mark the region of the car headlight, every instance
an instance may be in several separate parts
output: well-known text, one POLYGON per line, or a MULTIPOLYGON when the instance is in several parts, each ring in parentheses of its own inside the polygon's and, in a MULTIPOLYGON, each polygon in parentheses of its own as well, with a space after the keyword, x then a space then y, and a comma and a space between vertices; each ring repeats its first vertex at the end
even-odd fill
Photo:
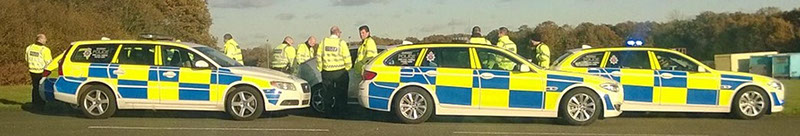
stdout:
POLYGON ((619 85, 618 83, 602 83, 604 84, 600 84, 601 87, 606 90, 613 92, 618 92, 620 90, 619 85))
POLYGON ((770 82, 769 81, 768 85, 773 88, 779 90, 783 90, 783 86, 781 82, 774 80, 770 82))
POLYGON ((275 81, 271 81, 273 82, 270 82, 273 87, 278 89, 287 90, 295 90, 295 88, 293 84, 288 82, 275 81))

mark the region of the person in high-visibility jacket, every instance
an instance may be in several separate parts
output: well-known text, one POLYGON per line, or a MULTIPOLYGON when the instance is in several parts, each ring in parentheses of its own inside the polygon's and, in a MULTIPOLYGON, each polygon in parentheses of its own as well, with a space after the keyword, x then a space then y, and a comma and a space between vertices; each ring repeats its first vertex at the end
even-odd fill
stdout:
MULTIPOLYGON (((516 44, 512 41, 508 35, 509 31, 506 27, 503 27, 499 28, 498 33, 499 38, 497 44, 498 47, 505 49, 511 52, 516 54, 517 53, 517 49, 516 44)), ((496 60, 497 64, 501 69, 508 70, 512 70, 515 64, 509 59, 505 57, 496 56, 496 60)))
POLYGON ((481 35, 481 30, 479 26, 474 26, 472 29, 472 35, 470 36, 469 43, 476 44, 480 44, 491 45, 491 42, 481 35))
POLYGON ((536 64, 540 66, 545 68, 549 68, 550 66, 550 51, 549 46, 542 42, 541 37, 542 36, 537 35, 533 35, 531 39, 530 40, 532 46, 535 46, 535 54, 536 64))
POLYGON ((315 54, 314 53, 314 48, 316 45, 316 39, 314 36, 310 36, 307 40, 307 41, 297 46, 297 54, 295 60, 296 64, 302 64, 302 63, 307 61, 312 58, 315 54))
POLYGON ((378 51, 377 50, 376 43, 372 38, 370 34, 370 30, 368 26, 364 25, 360 27, 359 28, 360 38, 362 39, 362 43, 358 48, 356 61, 353 67, 354 67, 357 74, 361 74, 362 70, 363 70, 363 66, 367 61, 376 56, 377 56, 378 51))
POLYGON ((233 38, 231 34, 225 34, 224 36, 224 40, 225 42, 223 51, 225 55, 233 59, 241 64, 244 64, 241 50, 237 42, 233 40, 233 38))
POLYGON ((30 74, 32 89, 31 95, 33 107, 40 109, 44 106, 44 102, 39 93, 39 82, 42 78, 42 74, 46 65, 52 61, 51 52, 49 48, 45 46, 47 39, 44 34, 38 34, 37 39, 35 43, 28 46, 25 51, 25 60, 27 61, 30 74))
POLYGON ((346 106, 347 94, 349 82, 348 70, 350 70, 352 66, 351 58, 347 42, 341 39, 340 40, 341 31, 337 25, 330 28, 330 36, 323 39, 318 48, 316 54, 318 68, 321 72, 322 82, 327 90, 324 96, 324 105, 335 105, 336 109, 331 109, 331 110, 340 112, 345 110, 342 108, 346 106), (334 97, 336 98, 334 103, 334 97))
POLYGON ((296 53, 296 49, 292 46, 293 42, 293 38, 292 38, 288 36, 286 38, 285 36, 283 43, 273 49, 272 55, 271 68, 286 73, 290 73, 292 72, 291 68, 293 67, 295 59, 296 53))

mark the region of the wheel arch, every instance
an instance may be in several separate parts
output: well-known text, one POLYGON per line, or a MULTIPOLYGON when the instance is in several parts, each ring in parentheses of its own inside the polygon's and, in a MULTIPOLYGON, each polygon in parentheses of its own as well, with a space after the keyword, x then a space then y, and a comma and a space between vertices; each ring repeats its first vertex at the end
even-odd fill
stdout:
POLYGON ((431 96, 433 100, 434 108, 433 114, 436 114, 436 107, 438 107, 439 103, 438 104, 438 99, 435 94, 430 91, 432 89, 425 87, 425 85, 424 84, 414 83, 410 83, 402 86, 398 86, 391 94, 389 98, 389 101, 387 111, 391 111, 394 97, 396 96, 398 92, 404 89, 409 88, 415 87, 420 88, 430 95, 431 96))
MULTIPOLYGON (((593 94, 594 95, 598 97, 600 102, 598 107, 602 110, 601 111, 598 117, 598 119, 602 119, 604 118, 606 101, 602 99, 604 99, 601 94, 605 94, 598 92, 595 88, 588 86, 584 84, 575 84, 563 89, 567 91, 562 92, 557 99, 555 107, 556 107, 556 112, 559 113, 563 110, 559 109, 561 108, 561 102, 564 98, 565 95, 570 92, 579 89, 585 89, 590 90, 593 94)), ((558 117, 561 114, 557 114, 558 117)))
POLYGON ((735 108, 733 105, 735 101, 734 100, 736 99, 736 95, 746 88, 755 88, 762 93, 767 97, 765 100, 768 104, 769 105, 765 107, 766 114, 772 114, 772 106, 774 106, 774 104, 772 98, 772 94, 766 91, 767 90, 763 87, 754 83, 750 82, 751 83, 746 83, 741 85, 733 92, 731 97, 729 100, 729 107, 731 108, 729 112, 733 112, 733 108, 735 108))

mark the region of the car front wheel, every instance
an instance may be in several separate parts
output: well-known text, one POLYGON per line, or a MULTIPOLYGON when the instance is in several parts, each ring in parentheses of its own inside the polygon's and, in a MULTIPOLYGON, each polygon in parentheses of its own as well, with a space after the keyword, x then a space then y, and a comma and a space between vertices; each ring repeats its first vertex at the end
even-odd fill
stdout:
POLYGON ((570 125, 587 125, 593 123, 598 117, 602 111, 601 107, 602 104, 599 97, 587 89, 579 88, 569 92, 565 94, 559 105, 559 119, 560 123, 570 125))
POLYGON ((264 100, 254 88, 248 87, 239 87, 234 89, 234 91, 228 94, 226 98, 226 112, 233 117, 234 120, 240 120, 244 121, 249 120, 253 120, 259 117, 264 111, 264 100))
POLYGON ((764 115, 765 111, 768 110, 769 102, 765 93, 757 88, 751 87, 747 87, 738 92, 735 96, 732 107, 732 114, 735 118, 746 119, 757 119, 764 115))

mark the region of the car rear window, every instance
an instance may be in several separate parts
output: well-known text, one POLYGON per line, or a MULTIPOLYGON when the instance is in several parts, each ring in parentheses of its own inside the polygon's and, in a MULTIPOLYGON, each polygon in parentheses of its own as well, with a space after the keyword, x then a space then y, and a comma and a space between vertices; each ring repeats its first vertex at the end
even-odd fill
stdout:
POLYGON ((77 47, 77 48, 70 58, 72 62, 79 62, 100 63, 109 63, 112 61, 114 53, 116 52, 118 45, 110 44, 94 44, 90 45, 82 45, 77 47))
POLYGON ((394 54, 390 56, 384 61, 384 65, 391 66, 414 66, 419 55, 420 49, 410 49, 412 50, 407 50, 399 51, 394 54))

